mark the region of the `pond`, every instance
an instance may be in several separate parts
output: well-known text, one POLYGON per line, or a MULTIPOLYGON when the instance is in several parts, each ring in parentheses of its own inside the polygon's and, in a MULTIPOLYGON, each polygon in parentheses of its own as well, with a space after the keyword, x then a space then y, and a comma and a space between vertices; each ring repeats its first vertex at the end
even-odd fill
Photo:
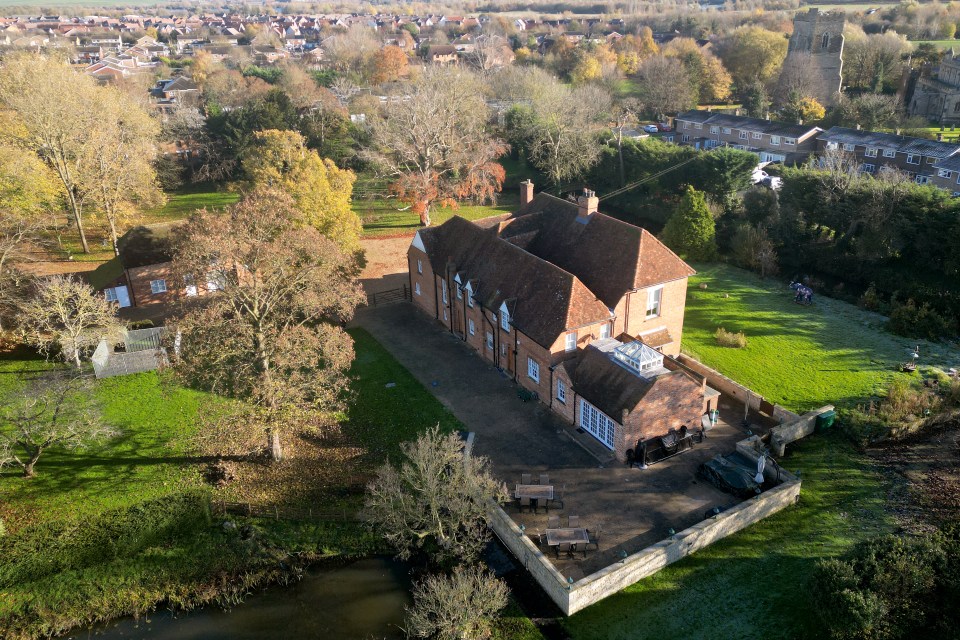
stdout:
POLYGON ((403 638, 404 606, 410 603, 410 582, 407 566, 385 558, 368 558, 339 568, 310 570, 299 583, 286 587, 272 587, 251 595, 228 613, 215 606, 176 615, 161 610, 143 619, 124 618, 65 636, 72 639, 125 640, 136 638, 149 638, 153 640, 285 640, 290 638, 383 639, 403 638))

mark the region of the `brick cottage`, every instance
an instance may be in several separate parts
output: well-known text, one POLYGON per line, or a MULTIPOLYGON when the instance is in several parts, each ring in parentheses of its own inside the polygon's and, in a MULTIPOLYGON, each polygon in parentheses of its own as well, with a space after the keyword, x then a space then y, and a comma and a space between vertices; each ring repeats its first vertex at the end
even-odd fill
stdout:
POLYGON ((681 366, 672 357, 680 352, 687 279, 696 272, 647 231, 598 212, 598 197, 588 190, 574 203, 543 193, 534 195, 532 182, 521 184, 521 205, 518 212, 471 222, 455 216, 440 226, 419 230, 407 252, 413 303, 522 385, 569 422, 585 429, 623 460, 639 441, 659 437, 684 426, 695 428, 715 396, 707 393, 703 378, 681 366))

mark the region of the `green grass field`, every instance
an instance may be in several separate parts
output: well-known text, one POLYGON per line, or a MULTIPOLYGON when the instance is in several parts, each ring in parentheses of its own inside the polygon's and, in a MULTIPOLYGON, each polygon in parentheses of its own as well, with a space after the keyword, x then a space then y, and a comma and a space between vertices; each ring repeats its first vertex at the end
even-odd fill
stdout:
POLYGON ((218 190, 215 185, 203 183, 203 184, 190 185, 168 195, 168 202, 162 207, 145 212, 143 217, 146 224, 178 220, 186 218, 196 210, 206 208, 213 210, 221 209, 235 203, 239 198, 239 193, 235 192, 218 190))
POLYGON ((864 398, 880 394, 894 377, 905 375, 895 371, 897 364, 909 360, 913 346, 920 344, 920 365, 957 366, 960 361, 960 349, 943 344, 925 342, 896 336, 883 329, 885 318, 847 303, 815 294, 812 307, 793 303, 793 294, 781 279, 762 280, 752 273, 724 265, 697 265, 698 273, 689 283, 683 339, 684 351, 761 394, 771 401, 796 411, 808 410, 826 404, 851 405, 864 398), (746 333, 748 344, 744 350, 717 346, 714 334, 718 327, 746 333))
POLYGON ((910 42, 916 46, 922 44, 931 44, 938 48, 943 49, 957 48, 960 49, 960 40, 954 39, 947 39, 945 40, 935 40, 913 41, 910 42))
MULTIPOLYGON (((354 200, 353 208, 363 222, 363 233, 365 237, 372 237, 414 233, 421 226, 419 217, 410 211, 409 206, 394 199, 370 199, 354 200)), ((514 194, 503 194, 495 206, 462 205, 456 208, 434 208, 431 213, 431 221, 433 225, 439 225, 455 215, 473 220, 514 211, 518 205, 518 196, 514 194)))
POLYGON ((802 472, 803 486, 800 503, 714 544, 564 621, 565 628, 574 640, 619 640, 728 638, 766 640, 822 637, 810 600, 808 582, 817 558, 838 555, 858 541, 892 530, 892 522, 884 510, 885 482, 869 458, 856 453, 840 435, 817 436, 793 445, 782 465, 802 472))

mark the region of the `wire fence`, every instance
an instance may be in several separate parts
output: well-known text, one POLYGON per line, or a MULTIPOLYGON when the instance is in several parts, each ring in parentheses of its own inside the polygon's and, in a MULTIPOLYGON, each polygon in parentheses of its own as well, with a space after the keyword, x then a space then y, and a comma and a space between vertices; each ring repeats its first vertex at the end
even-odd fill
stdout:
POLYGON ((116 351, 105 340, 101 340, 92 358, 96 379, 144 372, 157 369, 168 362, 166 349, 162 345, 163 327, 152 328, 126 331, 123 343, 123 351, 116 351))

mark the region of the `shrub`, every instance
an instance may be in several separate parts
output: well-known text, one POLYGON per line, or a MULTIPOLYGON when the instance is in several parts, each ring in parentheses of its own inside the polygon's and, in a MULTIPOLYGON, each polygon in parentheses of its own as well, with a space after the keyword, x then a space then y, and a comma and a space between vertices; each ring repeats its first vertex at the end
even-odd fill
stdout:
POLYGON ((716 340, 719 346, 731 348, 745 348, 747 345, 747 339, 743 331, 735 333, 727 331, 723 327, 719 327, 715 333, 716 340))
POLYGON ((925 303, 918 307, 913 299, 908 299, 906 303, 900 303, 893 299, 891 304, 892 308, 889 320, 889 327, 891 331, 903 336, 936 340, 955 335, 957 330, 955 323, 945 318, 927 303, 925 303))
POLYGON ((871 283, 858 300, 858 306, 866 310, 883 313, 889 310, 877 291, 875 284, 871 283))
POLYGON ((408 609, 407 632, 410 637, 421 638, 437 638, 445 640, 478 640, 490 637, 494 620, 499 613, 507 605, 509 593, 505 583, 479 567, 474 566, 469 568, 457 567, 450 576, 439 575, 429 576, 413 588, 414 606, 408 609))
POLYGON ((77 569, 132 555, 144 548, 177 538, 193 535, 197 529, 209 525, 209 500, 206 493, 201 491, 190 491, 155 499, 125 508, 109 510, 89 519, 48 522, 30 527, 11 535, 0 538, 0 588, 54 574, 77 569))

